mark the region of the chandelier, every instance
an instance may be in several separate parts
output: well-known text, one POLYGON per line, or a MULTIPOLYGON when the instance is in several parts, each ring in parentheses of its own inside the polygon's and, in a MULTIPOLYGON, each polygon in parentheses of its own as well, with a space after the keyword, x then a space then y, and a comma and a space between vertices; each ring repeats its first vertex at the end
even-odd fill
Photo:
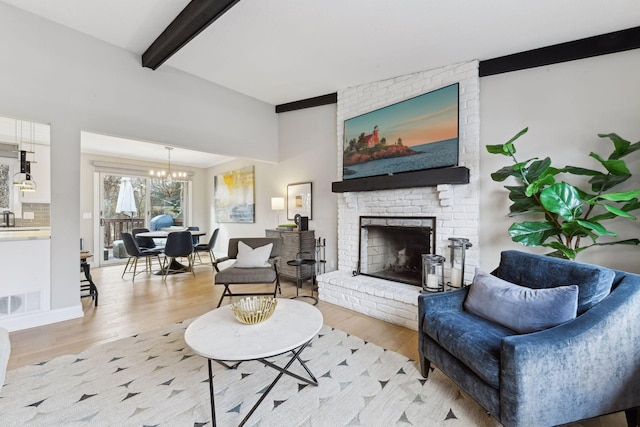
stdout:
POLYGON ((163 181, 164 183, 169 184, 181 182, 185 182, 188 175, 187 172, 179 171, 173 171, 171 168, 171 150, 173 150, 173 147, 164 146, 168 151, 168 166, 167 170, 151 170, 150 175, 159 179, 163 181))
MULTIPOLYGON (((32 161, 27 161, 27 154, 34 154, 35 128, 33 123, 29 123, 30 129, 30 138, 31 150, 29 151, 21 149, 23 140, 22 135, 22 120, 20 123, 20 142, 19 146, 20 168, 20 172, 15 174, 13 178, 13 184, 17 186, 20 191, 25 192, 35 192, 37 189, 37 185, 31 174, 31 165, 32 161)), ((18 130, 17 132, 18 121, 16 121, 16 141, 18 137, 18 130)))

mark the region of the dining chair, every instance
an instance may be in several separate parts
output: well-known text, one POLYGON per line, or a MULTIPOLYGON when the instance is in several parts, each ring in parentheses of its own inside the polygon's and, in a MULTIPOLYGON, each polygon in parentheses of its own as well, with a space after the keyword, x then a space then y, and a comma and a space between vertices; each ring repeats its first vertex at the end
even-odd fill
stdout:
POLYGON ((149 229, 145 228, 135 228, 132 230, 132 234, 137 243, 140 248, 146 248, 151 249, 156 248, 155 241, 150 237, 142 237, 136 236, 140 233, 149 232, 149 229))
POLYGON ((182 231, 180 232, 172 232, 168 235, 164 250, 165 256, 165 261, 163 267, 163 280, 165 281, 168 274, 172 272, 178 272, 191 271, 195 278, 195 273, 193 267, 193 261, 192 257, 194 249, 192 239, 192 234, 188 231, 182 231), (186 257, 188 261, 188 266, 183 265, 175 259, 180 257, 186 257))
MULTIPOLYGON (((200 243, 200 237, 198 236, 192 236, 192 242, 194 247, 200 243)), ((200 231, 199 226, 191 226, 187 227, 187 230, 192 231, 200 231)))
POLYGON ((161 268, 160 256, 161 251, 157 249, 141 248, 138 245, 132 234, 127 232, 121 232, 121 237, 123 241, 126 251, 129 256, 121 277, 123 277, 133 266, 133 274, 132 281, 135 280, 135 276, 137 275, 137 264, 139 258, 145 258, 145 271, 151 271, 152 263, 151 258, 156 257, 161 268))
POLYGON ((194 253, 198 258, 201 263, 203 263, 200 257, 200 252, 208 252, 212 266, 216 272, 220 272, 217 266, 217 262, 216 258, 214 254, 214 248, 218 235, 219 229, 215 229, 211 235, 210 240, 206 243, 200 243, 194 246, 194 253))

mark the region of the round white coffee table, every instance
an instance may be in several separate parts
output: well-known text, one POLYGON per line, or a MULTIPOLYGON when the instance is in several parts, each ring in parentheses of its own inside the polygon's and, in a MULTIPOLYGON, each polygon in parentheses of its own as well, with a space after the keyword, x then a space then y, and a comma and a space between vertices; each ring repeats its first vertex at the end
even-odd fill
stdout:
POLYGON ((229 368, 233 368, 243 361, 256 360, 280 372, 239 425, 244 424, 284 374, 316 386, 317 380, 299 356, 304 349, 319 332, 323 324, 323 316, 317 308, 304 302, 287 299, 278 299, 278 304, 272 316, 264 322, 254 325, 245 325, 236 320, 229 306, 220 307, 201 316, 188 327, 185 333, 185 341, 195 352, 208 360, 210 399, 211 403, 212 423, 216 426, 211 360, 215 361, 229 368), (281 355, 291 351, 291 358, 284 367, 277 366, 265 358, 281 355), (296 359, 309 375, 310 379, 304 378, 287 370, 296 359), (238 362, 231 366, 224 362, 238 362))

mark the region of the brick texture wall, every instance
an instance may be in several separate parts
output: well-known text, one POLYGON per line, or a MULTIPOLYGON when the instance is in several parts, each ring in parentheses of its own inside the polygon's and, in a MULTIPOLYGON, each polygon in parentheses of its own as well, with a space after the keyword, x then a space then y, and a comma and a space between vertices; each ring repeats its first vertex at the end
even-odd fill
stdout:
MULTIPOLYGON (((376 295, 375 289, 369 293, 362 288, 371 281, 385 289, 377 294, 386 294, 391 301, 396 300, 388 286, 377 280, 355 280, 357 284, 344 291, 334 288, 337 283, 347 284, 352 271, 357 269, 358 259, 359 217, 367 215, 388 216, 436 216, 436 253, 449 258, 448 237, 466 237, 474 246, 467 251, 465 278, 468 283, 472 279, 478 260, 479 192, 479 88, 478 61, 472 61, 349 88, 338 92, 337 124, 338 164, 337 174, 340 180, 342 176, 342 157, 343 121, 347 119, 459 82, 459 165, 470 169, 470 183, 463 185, 442 185, 407 189, 344 193, 338 194, 338 271, 320 282, 320 298, 380 318, 413 327, 417 316, 417 308, 403 307, 390 309, 386 306, 377 311, 368 295, 376 295), (415 313, 398 321, 393 312, 415 313), (354 296, 353 289, 360 287, 363 296, 354 296)), ((408 301, 407 291, 417 294, 419 290, 398 286, 400 295, 397 300, 408 301)), ((379 304, 378 295, 374 300, 379 304)), ((410 306, 418 302, 409 302, 410 306)))

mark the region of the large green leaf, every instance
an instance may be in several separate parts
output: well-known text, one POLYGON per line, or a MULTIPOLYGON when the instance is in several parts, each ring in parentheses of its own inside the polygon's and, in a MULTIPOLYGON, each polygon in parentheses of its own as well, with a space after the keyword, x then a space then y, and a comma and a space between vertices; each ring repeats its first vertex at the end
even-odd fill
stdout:
POLYGON ((505 186, 505 188, 509 190, 509 198, 513 203, 510 207, 510 212, 509 216, 514 216, 525 213, 532 212, 539 212, 544 211, 535 198, 526 196, 524 186, 505 186))
POLYGON ((492 154, 500 154, 508 156, 511 156, 517 152, 513 143, 513 142, 523 135, 528 131, 528 128, 525 128, 518 133, 513 137, 505 144, 487 145, 486 146, 487 151, 492 154))
POLYGON ((591 230, 592 230, 600 235, 604 235, 617 236, 617 233, 608 230, 603 226, 599 223, 585 220, 577 220, 576 222, 582 226, 591 230))
POLYGON ((494 154, 505 154, 504 149, 504 144, 499 144, 495 145, 486 145, 486 148, 489 153, 494 154))
POLYGON ((526 188, 525 193, 526 197, 530 197, 542 191, 545 187, 555 184, 555 178, 551 175, 546 175, 540 179, 534 181, 526 188))
POLYGON ((575 259, 577 255, 577 251, 574 250, 559 242, 555 241, 551 242, 543 245, 542 246, 554 248, 555 249, 563 255, 562 257, 568 259, 574 260, 575 259))
POLYGON ((528 246, 540 246, 550 237, 558 234, 559 230, 555 225, 549 222, 522 222, 512 224, 509 228, 509 233, 513 241, 528 246))
POLYGON ((633 191, 619 192, 604 194, 602 194, 598 197, 605 200, 617 202, 626 201, 637 198, 640 194, 640 190, 635 190, 633 191))
POLYGON ((610 212, 618 216, 626 218, 635 220, 637 218, 623 210, 606 204, 602 204, 602 206, 610 212))
POLYGON ((525 179, 530 183, 538 179, 545 174, 545 173, 549 168, 551 164, 551 161, 549 157, 542 160, 535 160, 530 163, 522 172, 525 179))
POLYGON ((565 168, 563 168, 563 171, 576 175, 593 176, 605 176, 605 174, 600 171, 593 170, 580 167, 570 166, 565 166, 565 168))
POLYGON ((617 175, 605 175, 595 176, 588 181, 592 186, 592 191, 597 192, 606 191, 614 187, 627 180, 631 177, 631 174, 615 176, 617 175))
POLYGON ((576 189, 572 185, 562 182, 561 183, 557 183, 543 190, 540 195, 540 200, 543 206, 548 210, 561 216, 566 220, 570 221, 581 214, 581 210, 582 202, 576 189))
POLYGON ((601 138, 608 138, 613 142, 614 146, 614 151, 609 158, 612 159, 616 159, 627 154, 627 152, 631 144, 630 142, 622 138, 615 133, 608 134, 597 134, 601 138))
POLYGON ((624 245, 640 245, 640 239, 634 238, 630 239, 627 239, 618 241, 599 243, 594 243, 593 247, 594 246, 606 246, 623 244, 624 245))
POLYGON ((529 213, 538 212, 544 212, 542 208, 535 200, 536 199, 531 198, 531 199, 518 200, 511 204, 509 208, 510 212, 508 216, 511 217, 529 213))
POLYGON ((577 221, 571 221, 562 223, 561 228, 563 236, 574 237, 578 236, 583 237, 588 236, 593 240, 597 239, 597 235, 594 234, 590 229, 583 226, 577 221))
POLYGON ((620 176, 627 175, 630 173, 624 161, 616 159, 612 160, 606 160, 597 154, 592 152, 588 155, 597 160, 606 168, 608 172, 614 175, 620 176))
POLYGON ((509 176, 513 176, 520 177, 520 176, 519 172, 515 171, 513 167, 511 166, 506 166, 491 174, 491 178, 495 181, 497 182, 501 182, 508 178, 509 176))

